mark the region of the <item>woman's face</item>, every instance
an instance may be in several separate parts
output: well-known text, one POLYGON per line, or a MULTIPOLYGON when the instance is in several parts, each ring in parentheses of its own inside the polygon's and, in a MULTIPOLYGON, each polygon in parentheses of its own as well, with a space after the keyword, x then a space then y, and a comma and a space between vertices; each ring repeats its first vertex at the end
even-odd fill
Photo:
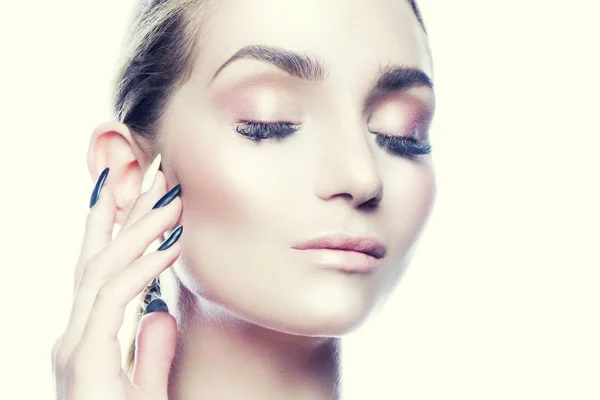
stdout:
POLYGON ((306 335, 340 335, 356 327, 392 290, 400 276, 411 249, 429 214, 436 193, 430 155, 408 156, 403 142, 390 138, 401 149, 395 154, 377 141, 375 132, 428 142, 428 127, 434 111, 434 94, 423 77, 431 77, 430 60, 423 32, 407 0, 307 0, 297 1, 261 0, 247 1, 222 0, 205 23, 191 79, 173 95, 162 134, 163 163, 170 183, 181 183, 184 227, 182 261, 175 271, 188 289, 223 307, 240 318, 275 330, 306 335), (386 247, 382 259, 340 250, 298 250, 296 245, 327 235, 372 238, 386 247), (336 267, 359 267, 371 266, 368 271, 350 272, 336 267), (249 136, 258 134, 283 136, 253 141, 249 136), (256 122, 281 124, 260 127, 256 122), (223 66, 237 52, 239 57, 223 66))

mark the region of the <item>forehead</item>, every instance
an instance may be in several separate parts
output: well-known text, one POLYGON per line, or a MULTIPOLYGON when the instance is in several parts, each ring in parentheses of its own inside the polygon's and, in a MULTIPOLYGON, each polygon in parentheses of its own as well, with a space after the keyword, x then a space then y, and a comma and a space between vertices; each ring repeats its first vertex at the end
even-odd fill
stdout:
POLYGON ((394 64, 418 67, 431 76, 430 60, 425 36, 408 1, 404 0, 251 0, 220 0, 216 5, 202 28, 201 52, 195 67, 209 74, 217 69, 224 62, 241 48, 253 45, 264 45, 282 48, 316 57, 325 63, 332 79, 355 80, 363 74, 369 76, 382 65, 394 64))

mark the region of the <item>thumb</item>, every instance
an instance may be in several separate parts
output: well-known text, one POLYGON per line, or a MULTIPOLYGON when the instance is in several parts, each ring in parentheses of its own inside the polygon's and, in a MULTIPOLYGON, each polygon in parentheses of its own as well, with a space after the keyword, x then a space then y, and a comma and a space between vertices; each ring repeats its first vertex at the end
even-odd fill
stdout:
MULTIPOLYGON (((136 350, 134 368, 132 375, 132 384, 141 388, 144 392, 158 395, 163 394, 166 399, 168 392, 168 385, 170 369, 175 355, 178 334, 176 321, 174 317, 167 312, 157 311, 143 316, 139 323, 136 341, 136 350)), ((162 299, 156 299, 151 303, 161 303, 162 299)))

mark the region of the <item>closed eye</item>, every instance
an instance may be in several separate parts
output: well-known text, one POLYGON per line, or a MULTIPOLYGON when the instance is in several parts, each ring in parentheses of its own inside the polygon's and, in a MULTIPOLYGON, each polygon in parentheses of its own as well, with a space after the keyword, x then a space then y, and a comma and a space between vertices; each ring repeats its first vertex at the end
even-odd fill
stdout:
MULTIPOLYGON (((272 122, 260 121, 242 121, 236 124, 234 130, 239 134, 252 141, 257 142, 268 139, 272 139, 281 140, 300 130, 300 125, 287 121, 276 121, 272 122)), ((385 149, 393 155, 413 158, 417 156, 429 154, 432 147, 429 143, 420 141, 413 137, 408 137, 394 136, 376 132, 370 132, 376 136, 376 143, 381 147, 385 149)))
POLYGON ((249 139, 257 142, 266 139, 278 139, 280 140, 296 132, 300 129, 300 125, 285 121, 268 122, 258 121, 243 121, 235 126, 235 131, 249 139))
POLYGON ((422 142, 413 137, 406 137, 392 136, 374 132, 371 132, 376 135, 376 143, 381 147, 385 149, 394 155, 412 157, 429 154, 431 153, 432 145, 426 142, 422 142))

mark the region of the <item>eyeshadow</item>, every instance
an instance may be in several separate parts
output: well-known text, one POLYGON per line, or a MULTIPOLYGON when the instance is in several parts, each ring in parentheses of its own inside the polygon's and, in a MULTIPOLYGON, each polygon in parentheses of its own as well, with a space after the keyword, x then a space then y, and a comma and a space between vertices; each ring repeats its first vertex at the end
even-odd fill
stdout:
POLYGON ((241 120, 260 120, 271 121, 282 119, 299 118, 301 111, 301 94, 294 90, 293 85, 287 85, 279 79, 273 80, 253 77, 249 79, 245 79, 215 90, 210 96, 211 103, 229 119, 234 118, 241 120))
POLYGON ((421 134, 426 136, 426 131, 421 130, 421 128, 426 128, 429 124, 433 116, 433 108, 420 98, 403 93, 397 93, 380 96, 369 103, 368 111, 369 115, 369 124, 375 131, 386 134, 393 135, 400 134, 397 132, 413 132, 418 126, 421 134))

